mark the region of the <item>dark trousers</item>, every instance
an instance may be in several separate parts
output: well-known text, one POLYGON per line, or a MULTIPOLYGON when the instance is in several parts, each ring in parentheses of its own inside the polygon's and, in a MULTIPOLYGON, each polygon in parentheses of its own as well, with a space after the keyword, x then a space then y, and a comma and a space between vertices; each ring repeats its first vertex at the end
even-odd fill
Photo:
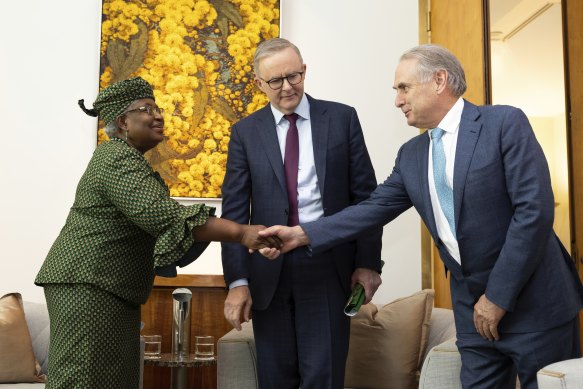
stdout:
POLYGON ((462 361, 461 380, 464 389, 515 389, 517 374, 522 389, 538 389, 536 377, 537 372, 548 364, 581 356, 578 328, 578 320, 576 319, 552 329, 540 332, 514 334, 510 333, 500 334, 501 339, 497 341, 487 341, 478 334, 457 334, 457 346, 460 352, 462 361))
POLYGON ((347 296, 341 285, 332 258, 318 256, 307 257, 304 250, 294 250, 290 254, 286 254, 278 286, 272 301, 266 310, 253 311, 253 324, 257 353, 257 370, 260 389, 294 389, 300 387, 304 389, 343 389, 345 366, 348 349, 350 322, 343 309, 347 296))

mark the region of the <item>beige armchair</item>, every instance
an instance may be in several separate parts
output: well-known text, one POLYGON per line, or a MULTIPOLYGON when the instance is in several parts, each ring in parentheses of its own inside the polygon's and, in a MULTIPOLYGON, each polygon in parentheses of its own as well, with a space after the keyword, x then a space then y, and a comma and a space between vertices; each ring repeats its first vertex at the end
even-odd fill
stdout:
POLYGON ((583 388, 583 358, 577 358, 551 364, 540 370, 537 374, 537 381, 540 389, 576 389, 583 388))
MULTIPOLYGON (((233 330, 228 333, 218 340, 217 351, 218 355, 217 374, 218 389, 254 389, 258 388, 256 369, 255 345, 251 323, 244 323, 242 331, 233 330)), ((447 340, 455 339, 455 328, 452 311, 447 309, 434 308, 431 316, 427 349, 430 350, 447 340)), ((417 372, 421 376, 420 380, 426 381, 425 376, 432 377, 441 374, 438 370, 442 368, 444 363, 451 364, 450 358, 446 361, 436 357, 437 351, 433 351, 432 362, 423 367, 426 371, 417 372)), ((462 387, 448 384, 439 386, 431 385, 427 382, 422 388, 451 388, 462 387)), ((459 367, 456 374, 450 374, 450 382, 459 382, 459 367)), ((426 352, 424 358, 428 359, 430 353, 426 352)))
MULTIPOLYGON (((455 343, 455 328, 452 310, 434 308, 431 315, 428 344, 419 373, 419 389, 461 389, 460 375, 461 365, 461 359, 455 343)), ((218 389, 257 389, 256 361, 254 337, 251 323, 244 323, 242 331, 233 330, 218 340, 218 389)), ((537 378, 540 389, 583 389, 583 358, 579 358, 555 363, 548 366, 538 372, 537 378)), ((379 383, 379 388, 383 388, 383 383, 379 383)))

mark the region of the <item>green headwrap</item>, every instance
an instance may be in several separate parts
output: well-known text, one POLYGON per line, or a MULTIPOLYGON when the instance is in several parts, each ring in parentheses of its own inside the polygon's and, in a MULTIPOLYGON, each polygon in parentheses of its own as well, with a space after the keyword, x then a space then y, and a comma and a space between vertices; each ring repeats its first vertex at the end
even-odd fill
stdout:
POLYGON ((82 98, 78 103, 82 110, 88 115, 95 117, 99 116, 106 126, 126 110, 131 103, 136 100, 149 98, 154 99, 153 89, 149 83, 140 77, 119 81, 105 88, 98 94, 97 98, 93 104, 93 109, 87 109, 84 105, 84 101, 82 98))

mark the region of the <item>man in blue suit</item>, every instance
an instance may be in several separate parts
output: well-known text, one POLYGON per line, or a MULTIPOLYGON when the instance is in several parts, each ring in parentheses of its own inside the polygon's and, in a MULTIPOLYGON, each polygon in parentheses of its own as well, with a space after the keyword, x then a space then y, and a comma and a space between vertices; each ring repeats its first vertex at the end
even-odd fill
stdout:
MULTIPOLYGON (((508 106, 476 106, 461 98, 466 89, 465 75, 460 63, 450 52, 436 45, 422 45, 403 54, 396 70, 394 88, 397 93, 395 105, 402 110, 409 125, 430 130, 413 138, 401 147, 391 175, 364 201, 330 217, 292 227, 271 227, 264 234, 276 234, 285 241, 282 251, 309 243, 314 254, 361 235, 369 229, 388 223, 413 205, 429 229, 450 276, 451 293, 457 332, 457 344, 462 360, 461 382, 464 388, 514 388, 517 373, 523 388, 537 388, 536 372, 549 363, 580 356, 577 315, 583 305, 583 289, 572 260, 553 231, 554 202, 547 162, 526 117, 519 109, 508 106)), ((264 250, 265 255, 274 255, 277 250, 264 250)))
MULTIPOLYGON (((268 226, 280 224, 294 225, 312 221, 337 212, 368 197, 377 184, 356 111, 352 108, 342 104, 314 99, 304 93, 306 66, 297 47, 285 39, 273 39, 260 44, 255 53, 254 62, 256 84, 269 98, 270 104, 235 124, 231 130, 226 173, 222 189, 223 196, 222 217, 242 223, 260 223, 268 226)), ((308 389, 343 388, 345 365, 348 348, 350 322, 343 310, 353 284, 358 282, 364 285, 367 303, 380 284, 380 259, 382 227, 378 227, 365 237, 354 239, 310 257, 304 248, 295 250, 270 263, 258 254, 250 255, 243 246, 224 244, 222 252, 224 274, 229 291, 225 304, 225 317, 235 328, 240 329, 242 320, 248 321, 252 310, 257 356, 259 388, 297 388, 308 389)))

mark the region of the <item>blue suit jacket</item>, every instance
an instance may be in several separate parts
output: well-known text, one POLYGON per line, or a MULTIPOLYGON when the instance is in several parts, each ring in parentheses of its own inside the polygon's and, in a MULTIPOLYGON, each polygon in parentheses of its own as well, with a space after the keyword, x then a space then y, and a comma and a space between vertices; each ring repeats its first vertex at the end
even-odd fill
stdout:
MULTIPOLYGON (((268 105, 234 125, 231 132, 226 173, 222 188, 223 199, 222 217, 243 224, 286 225, 288 217, 288 203, 282 157, 278 141, 275 121, 270 106, 268 105)), ((357 114, 354 108, 338 103, 316 100, 308 96, 309 101, 315 165, 325 215, 330 215, 367 198, 377 185, 371 161, 364 140, 357 114)), ((224 243, 221 248, 224 274, 227 285, 240 278, 248 278, 254 309, 265 309, 272 299, 282 266, 282 260, 269 261, 257 253, 250 256, 242 245, 224 243)), ((334 256, 338 275, 347 295, 350 290, 350 277, 355 267, 364 267, 380 271, 380 259, 382 227, 377 227, 371 235, 331 248, 329 254, 334 256)))
POLYGON ((460 123, 454 167, 454 209, 456 232, 461 258, 461 267, 450 255, 438 236, 430 199, 428 179, 428 154, 430 143, 428 135, 423 133, 404 144, 399 151, 392 174, 373 193, 369 199, 334 216, 302 225, 309 237, 313 251, 325 250, 347 239, 352 239, 371 227, 386 224, 413 205, 428 228, 451 275, 451 294, 458 332, 475 332, 473 321, 473 307, 483 292, 493 302, 508 311, 499 326, 500 332, 530 332, 548 329, 573 319, 583 305, 583 289, 572 261, 553 231, 554 202, 546 159, 525 115, 518 109, 507 106, 488 106, 478 107, 466 101, 460 123))

